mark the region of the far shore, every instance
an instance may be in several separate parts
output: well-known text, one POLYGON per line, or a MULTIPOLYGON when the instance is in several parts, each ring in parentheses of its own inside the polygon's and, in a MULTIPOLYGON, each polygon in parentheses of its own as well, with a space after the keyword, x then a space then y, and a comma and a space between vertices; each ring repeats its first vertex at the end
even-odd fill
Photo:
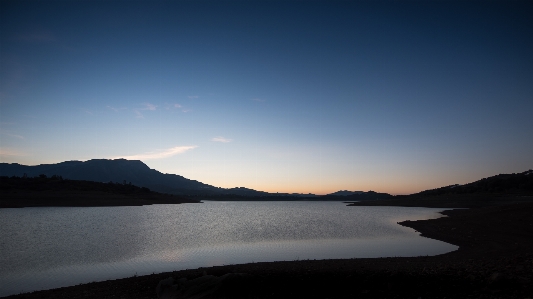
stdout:
MULTIPOLYGON (((237 286, 222 289, 204 298, 489 298, 533 298, 533 200, 529 198, 518 198, 506 201, 501 198, 481 206, 476 198, 468 204, 472 209, 455 209, 442 212, 447 217, 420 221, 404 221, 399 224, 416 229, 422 236, 439 240, 460 246, 458 250, 446 254, 435 256, 403 258, 377 258, 334 260, 313 260, 243 264, 194 269, 98 282, 11 296, 7 298, 157 298, 155 290, 158 282, 168 277, 195 279, 205 274, 219 276, 229 273, 247 273, 245 280, 237 286)), ((431 205, 449 204, 443 198, 431 205)), ((355 205, 376 205, 377 202, 360 202, 355 205)), ((404 202, 401 206, 411 206, 414 202, 404 202)), ((446 206, 450 208, 461 206, 446 206)))
POLYGON ((392 206, 415 207, 442 208, 476 208, 521 203, 533 202, 533 195, 511 194, 455 194, 435 196, 418 196, 414 195, 398 196, 394 198, 368 201, 360 201, 356 202, 350 201, 345 202, 350 206, 392 206))
POLYGON ((97 191, 41 191, 21 190, 11 191, 0 192, 0 208, 48 207, 99 207, 122 206, 139 206, 157 204, 201 203, 198 200, 158 193, 142 194, 122 194, 97 191))

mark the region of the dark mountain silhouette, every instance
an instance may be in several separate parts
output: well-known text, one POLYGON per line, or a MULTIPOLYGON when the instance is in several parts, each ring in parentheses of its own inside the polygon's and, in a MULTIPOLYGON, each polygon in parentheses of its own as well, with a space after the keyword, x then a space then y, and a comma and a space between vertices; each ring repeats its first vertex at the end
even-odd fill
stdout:
POLYGON ((188 179, 176 174, 164 174, 149 167, 141 161, 120 159, 111 160, 101 159, 92 159, 84 162, 80 161, 70 161, 53 164, 45 164, 34 166, 27 166, 15 163, 0 163, 0 176, 36 177, 40 175, 53 176, 60 176, 64 179, 90 181, 107 183, 112 182, 124 185, 129 184, 150 189, 157 192, 194 197, 198 199, 225 200, 231 199, 234 194, 241 200, 330 200, 357 201, 396 199, 408 197, 412 198, 454 195, 491 194, 520 194, 533 195, 533 171, 531 170, 522 173, 502 174, 482 179, 475 182, 463 185, 453 185, 421 192, 406 196, 393 196, 386 193, 354 191, 340 191, 323 196, 317 196, 310 198, 304 198, 299 194, 270 193, 258 191, 243 187, 232 188, 228 189, 216 187, 193 180, 188 179))
POLYGON ((341 199, 344 201, 361 201, 376 200, 389 199, 395 197, 387 193, 380 193, 372 191, 364 192, 353 192, 350 194, 344 195, 336 195, 342 192, 339 194, 344 194, 345 191, 339 191, 334 193, 323 196, 319 199, 324 200, 337 200, 341 199))
POLYGON ((398 195, 388 199, 374 201, 358 202, 349 204, 355 206, 367 205, 382 206, 398 206, 421 207, 446 208, 471 208, 484 207, 492 205, 513 204, 533 201, 533 171, 529 170, 521 173, 503 174, 485 178, 474 182, 462 185, 453 185, 424 191, 409 195, 398 195))
POLYGON ((219 188, 223 194, 233 194, 243 196, 265 196, 269 195, 269 193, 248 188, 242 187, 234 187, 236 188, 231 188, 227 189, 219 188))
POLYGON ((471 183, 461 185, 457 184, 429 190, 427 190, 411 195, 412 196, 427 196, 450 195, 486 194, 516 194, 533 195, 533 170, 529 170, 521 173, 503 174, 485 178, 471 183))
POLYGON ((83 162, 81 161, 70 161, 53 164, 43 164, 35 166, 27 166, 14 163, 15 164, 0 163, 0 176, 24 176, 33 177, 43 174, 49 176, 57 175, 69 180, 82 180, 98 182, 112 182, 132 184, 141 187, 146 187, 158 192, 173 194, 207 194, 218 191, 215 187, 174 174, 164 174, 156 170, 150 168, 141 161, 120 159, 111 160, 101 159, 94 159, 83 162))
POLYGON ((160 204, 198 203, 200 201, 179 196, 159 193, 150 190, 149 188, 136 186, 129 183, 125 184, 115 183, 111 182, 105 183, 81 180, 69 180, 55 175, 51 177, 42 174, 36 177, 0 176, 0 208, 32 207, 47 206, 132 206, 160 204))
POLYGON ((28 166, 15 163, 10 164, 6 163, 0 163, 0 176, 36 177, 43 174, 49 177, 55 175, 72 180, 81 180, 107 183, 112 182, 123 184, 132 184, 141 187, 145 187, 157 192, 180 195, 195 196, 204 196, 224 194, 230 195, 232 194, 244 196, 262 196, 268 193, 240 187, 231 189, 219 188, 193 180, 174 174, 164 174, 154 169, 151 169, 141 161, 137 160, 115 159, 116 160, 98 159, 84 161, 68 161, 55 164, 44 164, 33 166, 28 166))
POLYGON ((355 191, 342 190, 332 193, 326 195, 328 196, 344 196, 360 194, 365 193, 362 191, 355 191))

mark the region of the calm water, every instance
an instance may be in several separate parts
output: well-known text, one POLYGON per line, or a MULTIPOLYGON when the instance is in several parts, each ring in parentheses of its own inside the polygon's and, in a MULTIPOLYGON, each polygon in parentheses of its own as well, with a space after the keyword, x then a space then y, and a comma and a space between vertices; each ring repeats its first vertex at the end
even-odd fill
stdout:
POLYGON ((457 246, 419 236, 414 230, 398 225, 398 221, 438 218, 440 209, 384 207, 348 207, 342 202, 208 202, 203 204, 159 205, 136 207, 46 208, 0 209, 0 296, 82 283, 176 270, 217 265, 285 260, 405 256, 434 255, 456 250, 457 246))

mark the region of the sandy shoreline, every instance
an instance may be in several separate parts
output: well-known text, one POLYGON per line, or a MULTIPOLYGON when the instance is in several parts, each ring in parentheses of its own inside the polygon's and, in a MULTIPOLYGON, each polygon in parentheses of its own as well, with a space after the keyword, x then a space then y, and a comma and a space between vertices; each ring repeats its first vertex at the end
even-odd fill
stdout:
POLYGON ((195 269, 113 280, 10 296, 5 298, 157 298, 155 288, 159 281, 168 277, 193 279, 202 276, 205 270, 206 274, 218 276, 228 273, 248 273, 247 279, 236 288, 230 288, 215 294, 217 298, 293 298, 297 297, 316 298, 533 298, 533 216, 533 202, 521 202, 463 210, 449 210, 442 213, 449 217, 422 221, 407 221, 400 223, 421 232, 423 236, 451 243, 460 247, 457 251, 433 257, 355 259, 256 263, 195 269))

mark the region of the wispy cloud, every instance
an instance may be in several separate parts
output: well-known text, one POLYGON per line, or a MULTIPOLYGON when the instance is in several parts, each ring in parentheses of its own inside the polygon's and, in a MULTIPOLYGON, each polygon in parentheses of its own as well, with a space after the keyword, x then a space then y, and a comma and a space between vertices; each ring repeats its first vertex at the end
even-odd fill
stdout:
POLYGON ((145 104, 145 108, 141 110, 146 110, 155 111, 157 106, 149 103, 145 103, 144 106, 145 104))
POLYGON ((188 96, 189 99, 197 99, 200 97, 198 95, 194 95, 192 96, 188 96))
POLYGON ((0 134, 15 138, 20 139, 25 139, 22 135, 14 134, 11 133, 2 129, 0 129, 0 134))
POLYGON ((182 108, 182 105, 175 103, 173 104, 165 104, 165 108, 166 110, 177 109, 182 108))
POLYGON ((94 115, 95 114, 91 111, 87 109, 81 109, 81 110, 90 115, 94 115))
POLYGON ((172 103, 174 104, 166 104, 166 110, 173 110, 177 109, 184 113, 191 112, 192 110, 193 109, 186 108, 182 105, 177 103, 172 103))
POLYGON ((232 139, 225 138, 221 136, 217 136, 219 137, 215 137, 211 139, 211 141, 216 142, 228 143, 232 141, 232 139))
POLYGON ((107 105, 106 108, 110 109, 116 112, 119 112, 121 110, 127 110, 127 108, 117 108, 107 105))
POLYGON ((116 157, 113 159, 122 158, 132 160, 147 160, 162 159, 170 157, 176 155, 184 153, 197 147, 198 146, 177 146, 169 149, 153 151, 141 154, 126 156, 122 156, 116 157))
POLYGON ((135 113, 137 118, 144 118, 144 115, 138 110, 134 110, 134 114, 135 113))
POLYGON ((26 154, 20 151, 8 148, 6 148, 0 147, 0 156, 26 156, 26 154))
POLYGON ((143 105, 144 107, 142 108, 134 109, 134 113, 135 113, 137 118, 144 118, 144 115, 140 112, 143 111, 155 111, 157 108, 157 106, 150 103, 144 103, 143 105))

